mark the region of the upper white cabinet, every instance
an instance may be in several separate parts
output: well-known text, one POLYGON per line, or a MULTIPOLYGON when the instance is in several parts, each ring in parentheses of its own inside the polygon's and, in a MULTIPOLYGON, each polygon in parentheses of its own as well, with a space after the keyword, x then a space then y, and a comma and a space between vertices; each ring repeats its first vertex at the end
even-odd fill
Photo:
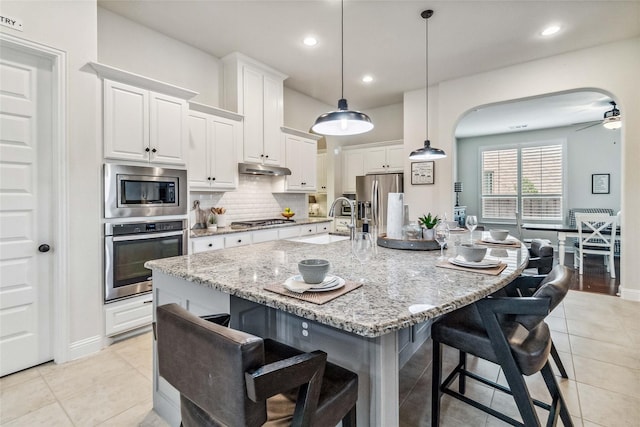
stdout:
POLYGON ((224 89, 225 107, 244 116, 244 137, 242 159, 247 162, 280 166, 283 165, 285 152, 280 129, 283 124, 283 83, 287 76, 242 54, 233 53, 223 58, 224 68, 224 89))
POLYGON ((288 128, 283 127, 282 132, 285 148, 285 166, 291 170, 291 175, 285 177, 285 191, 298 191, 307 192, 316 191, 317 177, 317 142, 318 136, 288 128))
POLYGON ((403 145, 394 145, 390 146, 386 146, 374 147, 366 150, 364 158, 364 167, 365 173, 375 173, 402 172, 404 169, 404 149, 403 145))
POLYGON ((319 153, 317 156, 317 180, 316 191, 319 193, 327 193, 327 164, 326 160, 327 154, 325 153, 319 153))
POLYGON ((186 164, 188 131, 187 118, 188 106, 186 100, 198 94, 192 91, 102 64, 89 63, 103 79, 104 158, 173 165, 182 165, 186 164))
POLYGON ((189 185, 191 189, 205 190, 234 189, 237 185, 237 167, 236 148, 242 140, 242 116, 234 113, 197 103, 191 102, 188 120, 189 125, 188 150, 189 185))
POLYGON ((364 166, 364 160, 365 150, 359 149, 354 149, 352 150, 343 150, 343 155, 342 192, 345 193, 356 193, 356 176, 364 175, 365 171, 364 166))

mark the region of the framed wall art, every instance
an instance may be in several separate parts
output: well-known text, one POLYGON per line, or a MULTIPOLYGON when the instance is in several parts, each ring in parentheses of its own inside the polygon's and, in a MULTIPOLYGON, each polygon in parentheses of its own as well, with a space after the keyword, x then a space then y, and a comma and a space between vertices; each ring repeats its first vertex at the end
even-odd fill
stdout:
POLYGON ((592 174, 592 194, 610 194, 610 174, 592 174))
POLYGON ((435 161, 427 161, 425 162, 411 162, 411 185, 418 185, 435 184, 435 161))

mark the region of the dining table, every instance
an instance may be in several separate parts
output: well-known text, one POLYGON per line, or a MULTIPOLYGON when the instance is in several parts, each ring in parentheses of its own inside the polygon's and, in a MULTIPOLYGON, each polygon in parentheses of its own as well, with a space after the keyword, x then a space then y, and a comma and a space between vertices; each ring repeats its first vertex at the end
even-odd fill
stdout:
MULTIPOLYGON (((579 238, 579 231, 577 225, 570 224, 565 222, 565 223, 546 224, 542 223, 522 223, 522 230, 537 231, 553 231, 557 233, 558 241, 558 261, 560 265, 564 265, 566 242, 567 238, 579 238)), ((615 240, 620 241, 621 239, 621 231, 619 227, 616 230, 615 240)), ((611 231, 603 230, 602 235, 610 235, 611 231)))

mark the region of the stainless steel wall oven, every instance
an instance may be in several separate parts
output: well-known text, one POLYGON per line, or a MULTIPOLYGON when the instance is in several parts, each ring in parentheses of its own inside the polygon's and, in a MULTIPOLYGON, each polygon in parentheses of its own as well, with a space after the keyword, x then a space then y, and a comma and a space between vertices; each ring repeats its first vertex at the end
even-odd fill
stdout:
POLYGON ((151 271, 144 267, 144 263, 149 260, 183 255, 187 253, 188 229, 186 220, 170 220, 166 221, 137 222, 133 223, 105 223, 105 303, 136 295, 151 292, 152 288, 151 271))
POLYGON ((140 217, 176 215, 186 215, 188 211, 187 204, 187 170, 122 165, 105 163, 104 168, 105 201, 104 212, 105 218, 140 217))

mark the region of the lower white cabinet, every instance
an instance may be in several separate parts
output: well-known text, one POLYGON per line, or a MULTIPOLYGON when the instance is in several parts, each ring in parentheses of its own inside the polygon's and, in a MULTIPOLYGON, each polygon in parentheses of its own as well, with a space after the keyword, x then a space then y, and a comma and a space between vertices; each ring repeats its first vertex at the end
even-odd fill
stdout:
POLYGON ((111 303, 104 306, 105 318, 105 335, 109 337, 151 324, 152 320, 152 301, 153 295, 150 293, 145 295, 111 303))
POLYGON ((199 237, 191 239, 191 254, 197 253, 260 243, 269 241, 287 239, 320 233, 328 233, 331 228, 331 222, 325 222, 323 223, 311 223, 309 224, 266 229, 235 233, 224 234, 213 236, 199 237))
POLYGON ((215 250, 224 249, 224 236, 209 236, 205 237, 193 238, 191 240, 191 253, 196 253, 210 251, 215 250))
POLYGON ((225 235, 224 240, 225 244, 224 245, 225 248, 229 248, 243 246, 251 244, 252 240, 251 232, 245 232, 241 233, 234 233, 225 235))

